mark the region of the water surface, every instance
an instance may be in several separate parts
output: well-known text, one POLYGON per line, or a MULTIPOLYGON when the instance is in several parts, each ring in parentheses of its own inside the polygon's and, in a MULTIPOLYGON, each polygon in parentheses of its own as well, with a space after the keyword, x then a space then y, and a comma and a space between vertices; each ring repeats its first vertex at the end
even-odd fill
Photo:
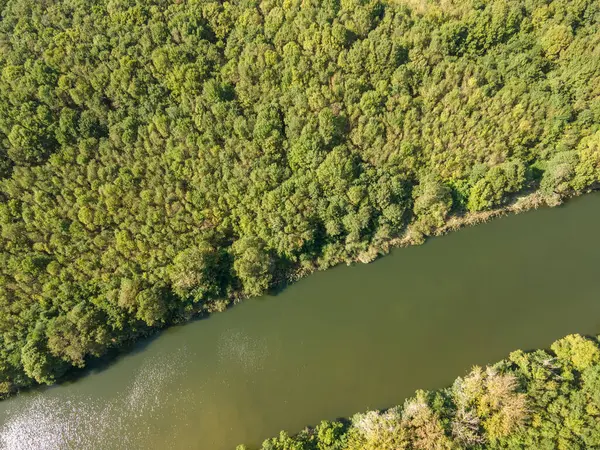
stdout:
POLYGON ((560 208, 540 210, 505 218, 428 241, 424 246, 399 249, 372 264, 336 268, 315 274, 291 286, 278 296, 251 300, 212 318, 172 328, 110 365, 72 383, 25 393, 0 403, 0 445, 10 449, 125 449, 160 448, 212 450, 233 449, 240 443, 256 445, 281 429, 297 431, 305 426, 372 408, 382 408, 397 404, 419 388, 430 389, 446 386, 473 366, 500 360, 513 350, 550 346, 553 340, 573 332, 588 334, 600 332, 599 268, 600 258, 600 194, 589 194, 560 208))

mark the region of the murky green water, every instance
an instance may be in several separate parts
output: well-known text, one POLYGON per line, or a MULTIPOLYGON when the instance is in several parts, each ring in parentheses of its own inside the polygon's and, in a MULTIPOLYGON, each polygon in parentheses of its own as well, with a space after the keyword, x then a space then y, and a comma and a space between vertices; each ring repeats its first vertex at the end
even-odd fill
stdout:
POLYGON ((106 368, 70 384, 24 394, 0 404, 0 442, 9 449, 90 449, 187 448, 206 450, 233 449, 237 443, 255 444, 285 428, 294 432, 323 418, 334 418, 371 408, 380 408, 400 403, 418 388, 432 389, 446 385, 473 365, 496 361, 518 348, 546 347, 555 339, 572 332, 600 333, 600 232, 600 194, 590 194, 554 210, 546 209, 501 219, 430 241, 422 246, 398 250, 372 264, 337 268, 310 276, 285 290, 280 296, 251 300, 225 313, 167 331, 106 368))

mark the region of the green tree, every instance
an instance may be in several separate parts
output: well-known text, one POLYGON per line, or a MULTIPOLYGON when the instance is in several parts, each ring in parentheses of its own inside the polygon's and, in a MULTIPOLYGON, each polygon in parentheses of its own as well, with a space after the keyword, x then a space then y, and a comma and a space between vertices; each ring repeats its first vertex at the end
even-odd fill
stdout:
POLYGON ((269 288, 272 277, 272 270, 273 270, 271 258, 265 248, 264 244, 259 238, 247 236, 238 240, 233 244, 234 258, 233 268, 237 277, 239 278, 243 286, 243 290, 247 295, 256 296, 263 294, 269 288))
POLYGON ((445 223, 446 218, 452 207, 452 199, 450 189, 439 180, 431 176, 427 176, 413 189, 413 202, 414 200, 413 212, 415 216, 415 228, 420 232, 426 235, 430 235, 435 229, 440 227, 445 223))
POLYGON ((500 205, 508 199, 508 194, 517 192, 524 186, 526 179, 524 164, 519 160, 512 160, 491 168, 487 172, 484 177, 475 183, 471 190, 468 202, 468 208, 472 211, 480 211, 500 205))
POLYGON ((555 155, 548 163, 540 184, 540 190, 551 202, 555 203, 559 202, 562 198, 573 190, 573 180, 575 176, 575 172, 579 159, 577 153, 572 152, 562 152, 555 155))
POLYGON ((217 250, 205 241, 196 246, 188 248, 178 253, 169 269, 169 275, 174 290, 178 295, 185 296, 189 295, 199 300, 209 292, 213 292, 217 288, 216 283, 216 272, 218 268, 218 257, 217 250))
POLYGON ((53 355, 46 346, 45 325, 39 321, 32 333, 28 336, 27 341, 22 348, 21 355, 21 360, 23 365, 23 369, 28 377, 34 379, 37 383, 52 384, 64 373, 68 366, 65 362, 53 355))

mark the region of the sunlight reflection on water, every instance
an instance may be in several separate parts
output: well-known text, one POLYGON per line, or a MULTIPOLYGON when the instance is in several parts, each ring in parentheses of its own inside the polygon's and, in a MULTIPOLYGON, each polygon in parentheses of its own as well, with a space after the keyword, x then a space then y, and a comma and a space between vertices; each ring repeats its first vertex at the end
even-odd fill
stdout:
MULTIPOLYGON (((244 332, 237 330, 228 330, 220 336, 218 343, 218 355, 221 363, 225 362, 234 363, 242 368, 246 372, 256 372, 263 369, 266 360, 269 355, 268 342, 266 338, 254 338, 244 332)), ((226 366, 229 364, 222 364, 226 366)))
POLYGON ((123 395, 107 400, 100 400, 89 397, 83 399, 72 396, 67 399, 53 397, 50 390, 43 395, 38 394, 22 408, 10 408, 7 415, 9 419, 0 429, 0 440, 1 448, 13 450, 45 450, 64 449, 131 448, 142 442, 149 442, 156 432, 150 424, 162 414, 179 415, 183 416, 191 397, 189 390, 181 387, 176 381, 186 376, 185 360, 188 356, 186 348, 182 347, 176 351, 148 358, 142 365, 123 395), (164 411, 164 405, 179 405, 170 411, 164 411), (138 426, 132 426, 132 421, 138 422, 138 426))

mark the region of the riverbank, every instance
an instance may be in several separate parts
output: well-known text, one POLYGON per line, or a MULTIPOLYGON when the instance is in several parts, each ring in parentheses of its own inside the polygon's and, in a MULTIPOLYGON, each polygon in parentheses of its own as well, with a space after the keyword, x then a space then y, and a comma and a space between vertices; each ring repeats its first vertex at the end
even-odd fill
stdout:
MULTIPOLYGON (((339 264, 351 265, 357 263, 367 264, 387 255, 394 249, 421 245, 428 239, 438 237, 460 229, 485 223, 497 218, 512 214, 518 214, 537 209, 544 206, 553 207, 563 204, 571 199, 598 190, 596 186, 583 192, 577 193, 573 192, 557 200, 549 201, 537 190, 514 196, 504 206, 490 210, 477 212, 471 212, 465 211, 449 215, 444 225, 433 230, 430 236, 425 236, 413 230, 413 223, 409 224, 400 236, 379 243, 353 258, 337 260, 334 264, 329 263, 324 267, 319 267, 316 261, 311 265, 306 265, 281 274, 280 281, 274 284, 271 293, 276 294, 280 293, 291 285, 319 271, 327 270, 339 264)), ((90 359, 95 367, 111 364, 113 359, 124 355, 141 340, 150 339, 170 327, 187 323, 191 321, 209 318, 213 314, 222 312, 252 298, 237 292, 230 297, 214 299, 193 305, 184 316, 178 317, 175 321, 166 323, 161 327, 145 327, 136 333, 120 340, 119 344, 110 347, 109 354, 90 359)), ((89 371, 84 368, 72 368, 63 377, 63 381, 72 381, 86 375, 89 371)), ((0 383, 0 401, 29 388, 27 387, 18 389, 8 385, 4 388, 0 383)), ((90 363, 86 362, 85 367, 90 363)))
MULTIPOLYGON (((348 420, 323 421, 316 427, 306 429, 291 437, 283 430, 278 437, 266 440, 261 448, 265 450, 286 450, 291 448, 305 450, 333 449, 348 450, 377 450, 475 448, 558 448, 581 449, 598 448, 600 444, 600 339, 570 335, 553 343, 550 349, 525 352, 519 350, 511 353, 508 358, 485 368, 476 367, 467 375, 457 378, 450 387, 429 392, 419 391, 401 405, 389 409, 356 414, 348 420)), ((239 445, 236 450, 249 450, 245 445, 239 445)))
POLYGON ((353 262, 369 263, 378 257, 388 254, 394 248, 399 248, 423 244, 428 238, 439 237, 460 229, 485 223, 497 218, 512 214, 519 214, 543 207, 556 207, 562 205, 572 199, 598 190, 598 186, 594 185, 582 192, 572 192, 562 196, 545 197, 539 190, 535 190, 518 194, 511 199, 506 205, 490 210, 474 212, 465 211, 450 215, 444 225, 435 229, 429 236, 425 236, 413 230, 413 224, 409 224, 405 232, 400 236, 390 240, 388 244, 378 248, 374 247, 364 254, 356 258, 353 262))
POLYGON ((516 196, 504 206, 490 210, 474 212, 465 211, 450 215, 444 225, 433 230, 429 236, 426 236, 414 229, 414 224, 409 224, 403 234, 396 238, 390 240, 388 244, 379 249, 374 248, 357 257, 355 261, 366 263, 373 261, 377 256, 387 254, 391 249, 423 244, 429 238, 441 236, 468 226, 472 226, 485 223, 495 218, 501 217, 510 214, 518 214, 544 206, 557 206, 558 204, 549 204, 544 198, 539 191, 534 191, 529 193, 516 196))
MULTIPOLYGON (((505 205, 489 210, 472 212, 464 210, 450 214, 446 219, 443 225, 433 229, 428 236, 415 230, 414 222, 408 224, 402 234, 398 236, 371 246, 370 248, 353 258, 339 260, 335 264, 345 264, 350 265, 356 263, 368 264, 390 253, 393 249, 421 245, 429 239, 446 235, 451 232, 467 227, 483 224, 497 218, 513 214, 519 214, 537 209, 541 207, 556 207, 564 204, 572 199, 599 190, 596 184, 580 192, 573 192, 565 193, 561 196, 556 195, 551 197, 544 196, 538 189, 529 189, 510 198, 505 205)), ((309 268, 303 268, 296 271, 289 278, 290 282, 295 282, 319 270, 325 270, 332 266, 327 265, 324 269, 316 266, 309 268)), ((237 303, 245 298, 237 298, 237 303)))
POLYGON ((571 200, 562 208, 541 208, 526 214, 511 215, 428 241, 426 245, 391 250, 389 255, 370 264, 341 265, 326 271, 320 271, 291 285, 275 296, 266 296, 243 302, 225 313, 164 330, 149 341, 145 340, 103 367, 93 366, 81 378, 47 388, 30 390, 0 403, 0 436, 18 444, 10 448, 40 448, 54 441, 57 447, 91 448, 195 448, 199 450, 232 450, 239 442, 255 447, 281 430, 299 430, 324 418, 331 420, 369 409, 383 409, 401 403, 419 388, 433 390, 448 385, 475 364, 482 366, 502 359, 514 349, 544 348, 557 339, 572 333, 597 334, 599 313, 597 267, 600 239, 596 229, 600 219, 600 194, 594 193, 571 200))

